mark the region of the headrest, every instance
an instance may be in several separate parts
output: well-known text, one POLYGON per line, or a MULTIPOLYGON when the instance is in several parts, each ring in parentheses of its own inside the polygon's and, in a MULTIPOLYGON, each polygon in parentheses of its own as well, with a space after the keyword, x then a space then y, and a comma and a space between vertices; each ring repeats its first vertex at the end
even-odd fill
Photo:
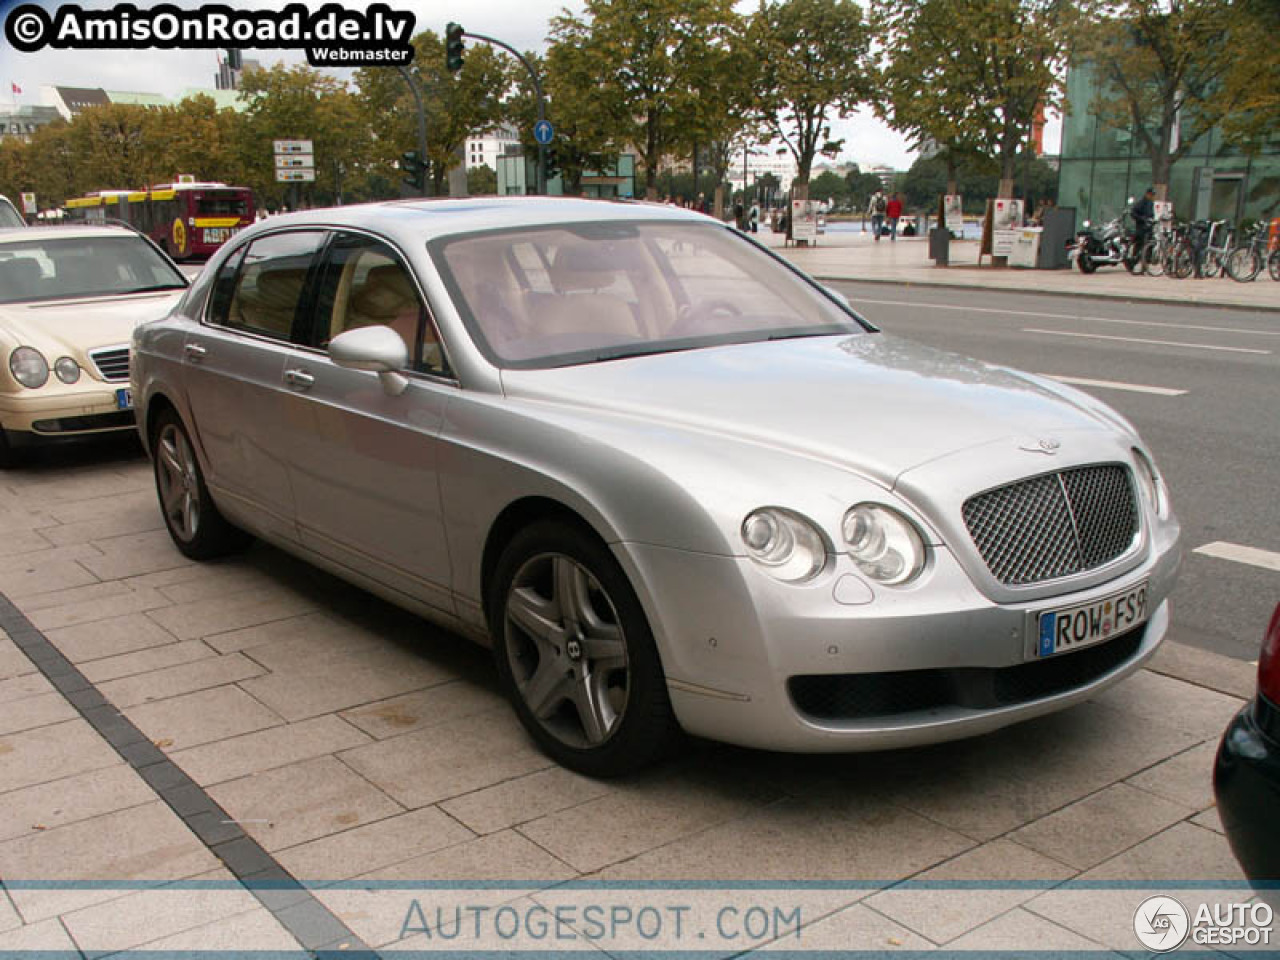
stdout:
POLYGON ((607 250, 601 246, 584 243, 559 248, 550 272, 552 281, 558 292, 597 290, 613 285, 619 267, 607 250))
POLYGON ((416 295, 412 284, 402 268, 394 263, 369 269, 365 282, 353 296, 353 305, 358 312, 370 318, 393 319, 409 309, 417 309, 416 295))

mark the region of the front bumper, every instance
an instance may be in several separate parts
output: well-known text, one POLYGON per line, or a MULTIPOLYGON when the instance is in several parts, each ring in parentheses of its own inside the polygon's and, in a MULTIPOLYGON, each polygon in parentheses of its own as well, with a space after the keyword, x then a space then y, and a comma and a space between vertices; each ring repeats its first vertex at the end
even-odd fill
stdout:
POLYGON ((35 440, 44 437, 53 438, 93 434, 134 429, 133 409, 120 410, 117 401, 117 390, 129 388, 127 382, 115 386, 93 381, 83 385, 65 386, 55 392, 33 391, 26 394, 0 394, 0 428, 20 442, 35 440))
POLYGON ((1270 719, 1268 726, 1280 726, 1280 710, 1265 701, 1255 700, 1244 707, 1233 719, 1224 733, 1216 758, 1214 772, 1214 790, 1221 820, 1232 849, 1250 882, 1264 892, 1265 897, 1280 909, 1280 832, 1275 824, 1280 807, 1280 745, 1265 733, 1260 718, 1264 714, 1270 719))
POLYGON ((1169 598, 1180 560, 1177 524, 1172 521, 1147 545, 1145 559, 1110 580, 1087 589, 1020 603, 995 603, 979 592, 946 548, 936 548, 927 575, 904 589, 873 587, 861 581, 847 557, 837 557, 829 571, 801 586, 778 583, 745 558, 710 556, 633 543, 617 545, 617 554, 646 606, 663 661, 673 708, 689 733, 753 747, 804 752, 869 750, 910 746, 972 736, 1081 702, 1136 670, 1153 654, 1169 630, 1169 598), (1036 614, 1104 598, 1146 581, 1149 619, 1141 628, 1091 647, 1041 660, 1034 655, 1036 614), (877 675, 862 686, 873 689, 917 681, 933 695, 922 700, 913 693, 883 701, 891 706, 842 717, 837 709, 815 716, 811 700, 796 692, 795 678, 838 686, 844 678, 865 682, 867 673, 877 675))

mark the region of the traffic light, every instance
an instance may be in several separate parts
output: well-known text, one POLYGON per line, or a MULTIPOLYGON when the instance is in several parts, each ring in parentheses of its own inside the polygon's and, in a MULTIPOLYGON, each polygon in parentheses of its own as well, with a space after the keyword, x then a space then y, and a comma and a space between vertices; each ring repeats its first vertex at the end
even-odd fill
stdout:
POLYGON ((445 34, 446 42, 446 61, 447 69, 451 72, 457 72, 462 68, 465 49, 463 41, 464 29, 461 25, 452 22, 447 25, 445 34))
POLYGON ((227 64, 230 69, 239 70, 243 69, 242 50, 235 48, 227 48, 225 52, 227 56, 227 64))
POLYGON ((421 192, 425 186, 429 163, 423 160, 416 151, 408 151, 403 153, 399 163, 400 169, 405 176, 403 181, 408 185, 421 192))

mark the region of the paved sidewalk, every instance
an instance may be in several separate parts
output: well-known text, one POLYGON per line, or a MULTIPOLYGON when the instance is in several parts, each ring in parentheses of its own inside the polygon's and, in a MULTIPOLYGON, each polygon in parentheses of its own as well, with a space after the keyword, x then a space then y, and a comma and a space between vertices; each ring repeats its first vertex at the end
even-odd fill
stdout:
POLYGON ((693 947, 726 957, 753 947, 813 950, 1136 951, 1133 912, 1151 894, 1169 892, 1189 906, 1249 900, 1213 809, 1209 769, 1218 735, 1253 687, 1250 665, 1172 646, 1148 669, 1084 706, 972 741, 920 750, 842 757, 786 757, 697 742, 663 768, 629 780, 597 783, 553 766, 534 748, 501 698, 485 652, 261 545, 229 563, 192 565, 173 548, 161 526, 147 463, 135 457, 71 453, 0 475, 0 589, 27 621, 0 642, 0 956, 28 958, 37 950, 100 957, 123 951, 235 950, 243 957, 328 944, 338 957, 365 943, 388 957, 405 950, 529 949, 589 953, 693 947), (513 917, 560 908, 573 939, 508 938, 501 927, 472 931, 447 918, 507 904, 513 917), (689 940, 746 903, 773 905, 801 929, 763 927, 763 935, 689 940), (655 939, 637 922, 594 939, 586 917, 592 904, 615 911, 666 908, 667 924, 655 939), (246 892, 256 876, 297 877, 314 887, 303 903, 292 891, 246 892), (669 922, 678 907, 689 908, 682 939, 669 922))
POLYGON ((803 247, 785 246, 783 236, 764 229, 755 237, 766 245, 782 250, 796 265, 822 280, 851 280, 994 289, 1021 292, 1234 307, 1280 311, 1280 283, 1270 280, 1265 273, 1252 283, 1238 283, 1228 278, 1176 280, 1164 277, 1131 276, 1121 267, 1106 267, 1089 276, 1075 269, 1051 271, 992 267, 988 256, 978 267, 978 240, 952 241, 949 267, 937 267, 929 258, 926 238, 883 239, 877 244, 869 233, 858 232, 856 223, 853 231, 833 230, 819 237, 816 246, 803 247))

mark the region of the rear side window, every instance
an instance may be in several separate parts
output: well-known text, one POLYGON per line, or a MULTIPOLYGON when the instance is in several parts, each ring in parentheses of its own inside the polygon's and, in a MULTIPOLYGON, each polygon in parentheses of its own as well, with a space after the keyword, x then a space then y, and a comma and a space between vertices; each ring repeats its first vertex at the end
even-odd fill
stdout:
MULTIPOLYGON (((234 286, 229 297, 224 299, 223 276, 219 278, 210 317, 215 323, 280 340, 289 340, 305 300, 310 270, 326 236, 323 231, 292 231, 260 238, 249 245, 235 274, 234 286)), ((235 256, 222 269, 234 268, 235 256)))

